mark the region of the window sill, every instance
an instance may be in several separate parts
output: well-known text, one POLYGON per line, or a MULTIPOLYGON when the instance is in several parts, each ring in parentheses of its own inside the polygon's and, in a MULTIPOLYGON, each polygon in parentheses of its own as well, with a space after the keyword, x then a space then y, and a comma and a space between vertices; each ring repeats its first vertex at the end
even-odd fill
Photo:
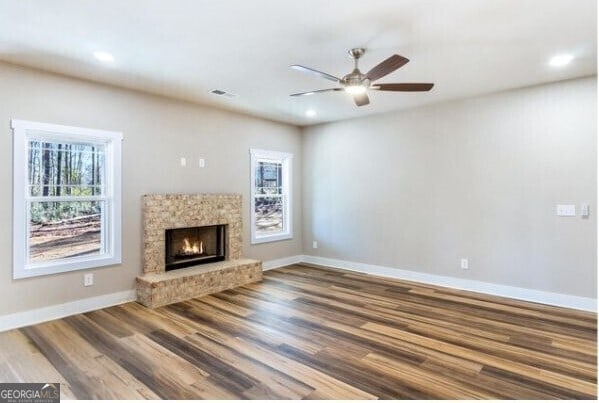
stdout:
POLYGON ((98 268, 120 264, 122 262, 120 257, 102 256, 100 257, 95 257, 92 259, 80 259, 73 261, 66 261, 58 263, 46 264, 38 264, 26 266, 19 270, 15 267, 13 274, 13 279, 20 279, 68 272, 93 268, 98 268))
POLYGON ((256 237, 252 237, 251 242, 251 244, 258 244, 287 240, 293 239, 293 238, 292 234, 291 234, 285 233, 287 234, 281 234, 265 236, 254 238, 256 237))

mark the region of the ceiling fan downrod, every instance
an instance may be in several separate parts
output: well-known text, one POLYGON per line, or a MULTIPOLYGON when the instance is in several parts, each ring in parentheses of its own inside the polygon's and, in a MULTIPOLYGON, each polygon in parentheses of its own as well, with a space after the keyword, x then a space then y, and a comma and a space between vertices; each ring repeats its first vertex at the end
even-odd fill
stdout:
POLYGON ((355 70, 358 70, 358 61, 360 58, 366 52, 365 48, 354 48, 349 50, 348 49, 348 53, 354 60, 354 66, 355 70))

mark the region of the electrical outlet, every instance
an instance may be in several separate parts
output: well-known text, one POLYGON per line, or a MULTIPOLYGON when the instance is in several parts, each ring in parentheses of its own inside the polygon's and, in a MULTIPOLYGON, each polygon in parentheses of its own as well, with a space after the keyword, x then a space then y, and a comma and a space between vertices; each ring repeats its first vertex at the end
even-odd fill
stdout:
POLYGON ((313 241, 312 245, 313 249, 317 249, 318 247, 318 243, 317 241, 313 241))
POLYGON ((181 157, 180 159, 180 163, 181 167, 185 167, 187 162, 185 157, 181 157))
POLYGON ((94 283, 94 274, 92 273, 86 273, 88 274, 84 274, 84 280, 83 285, 87 287, 88 286, 92 286, 94 283))
POLYGON ((469 260, 466 258, 462 258, 461 261, 461 269, 467 270, 468 268, 469 270, 469 260))
POLYGON ((199 166, 200 168, 204 168, 205 166, 205 160, 204 158, 200 158, 199 161, 199 166))

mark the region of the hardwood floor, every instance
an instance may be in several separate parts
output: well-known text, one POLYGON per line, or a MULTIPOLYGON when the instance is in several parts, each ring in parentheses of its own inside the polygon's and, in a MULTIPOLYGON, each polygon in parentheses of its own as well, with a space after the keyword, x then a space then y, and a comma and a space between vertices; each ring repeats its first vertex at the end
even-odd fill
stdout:
POLYGON ((597 395, 596 314, 346 272, 296 265, 266 272, 263 282, 153 310, 131 303, 0 334, 0 381, 62 382, 63 398, 100 399, 304 399, 431 399, 595 399, 597 395))

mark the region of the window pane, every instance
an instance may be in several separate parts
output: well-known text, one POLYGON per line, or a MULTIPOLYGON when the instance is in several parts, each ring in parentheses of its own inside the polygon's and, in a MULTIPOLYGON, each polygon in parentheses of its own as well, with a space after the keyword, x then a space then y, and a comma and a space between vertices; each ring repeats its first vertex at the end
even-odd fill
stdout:
POLYGON ((255 222, 256 228, 256 235, 258 236, 271 235, 283 231, 283 198, 279 196, 275 197, 265 196, 255 198, 255 212, 256 218, 255 222))
POLYGON ((29 263, 38 263, 71 257, 93 255, 104 253, 102 246, 102 235, 103 231, 101 218, 105 201, 78 201, 76 202, 30 202, 29 243, 29 263))
POLYGON ((251 175, 252 179, 251 198, 252 211, 251 242, 254 244, 275 241, 292 238, 292 221, 290 215, 290 203, 289 198, 291 185, 290 180, 291 164, 293 156, 287 153, 274 151, 250 149, 251 159, 251 175))
POLYGON ((84 144, 61 142, 51 142, 32 140, 29 142, 28 159, 28 179, 30 196, 81 196, 100 195, 104 194, 105 145, 101 144, 84 144))
POLYGON ((282 195, 282 161, 262 160, 258 160, 255 175, 256 180, 255 187, 256 185, 255 195, 282 195))

